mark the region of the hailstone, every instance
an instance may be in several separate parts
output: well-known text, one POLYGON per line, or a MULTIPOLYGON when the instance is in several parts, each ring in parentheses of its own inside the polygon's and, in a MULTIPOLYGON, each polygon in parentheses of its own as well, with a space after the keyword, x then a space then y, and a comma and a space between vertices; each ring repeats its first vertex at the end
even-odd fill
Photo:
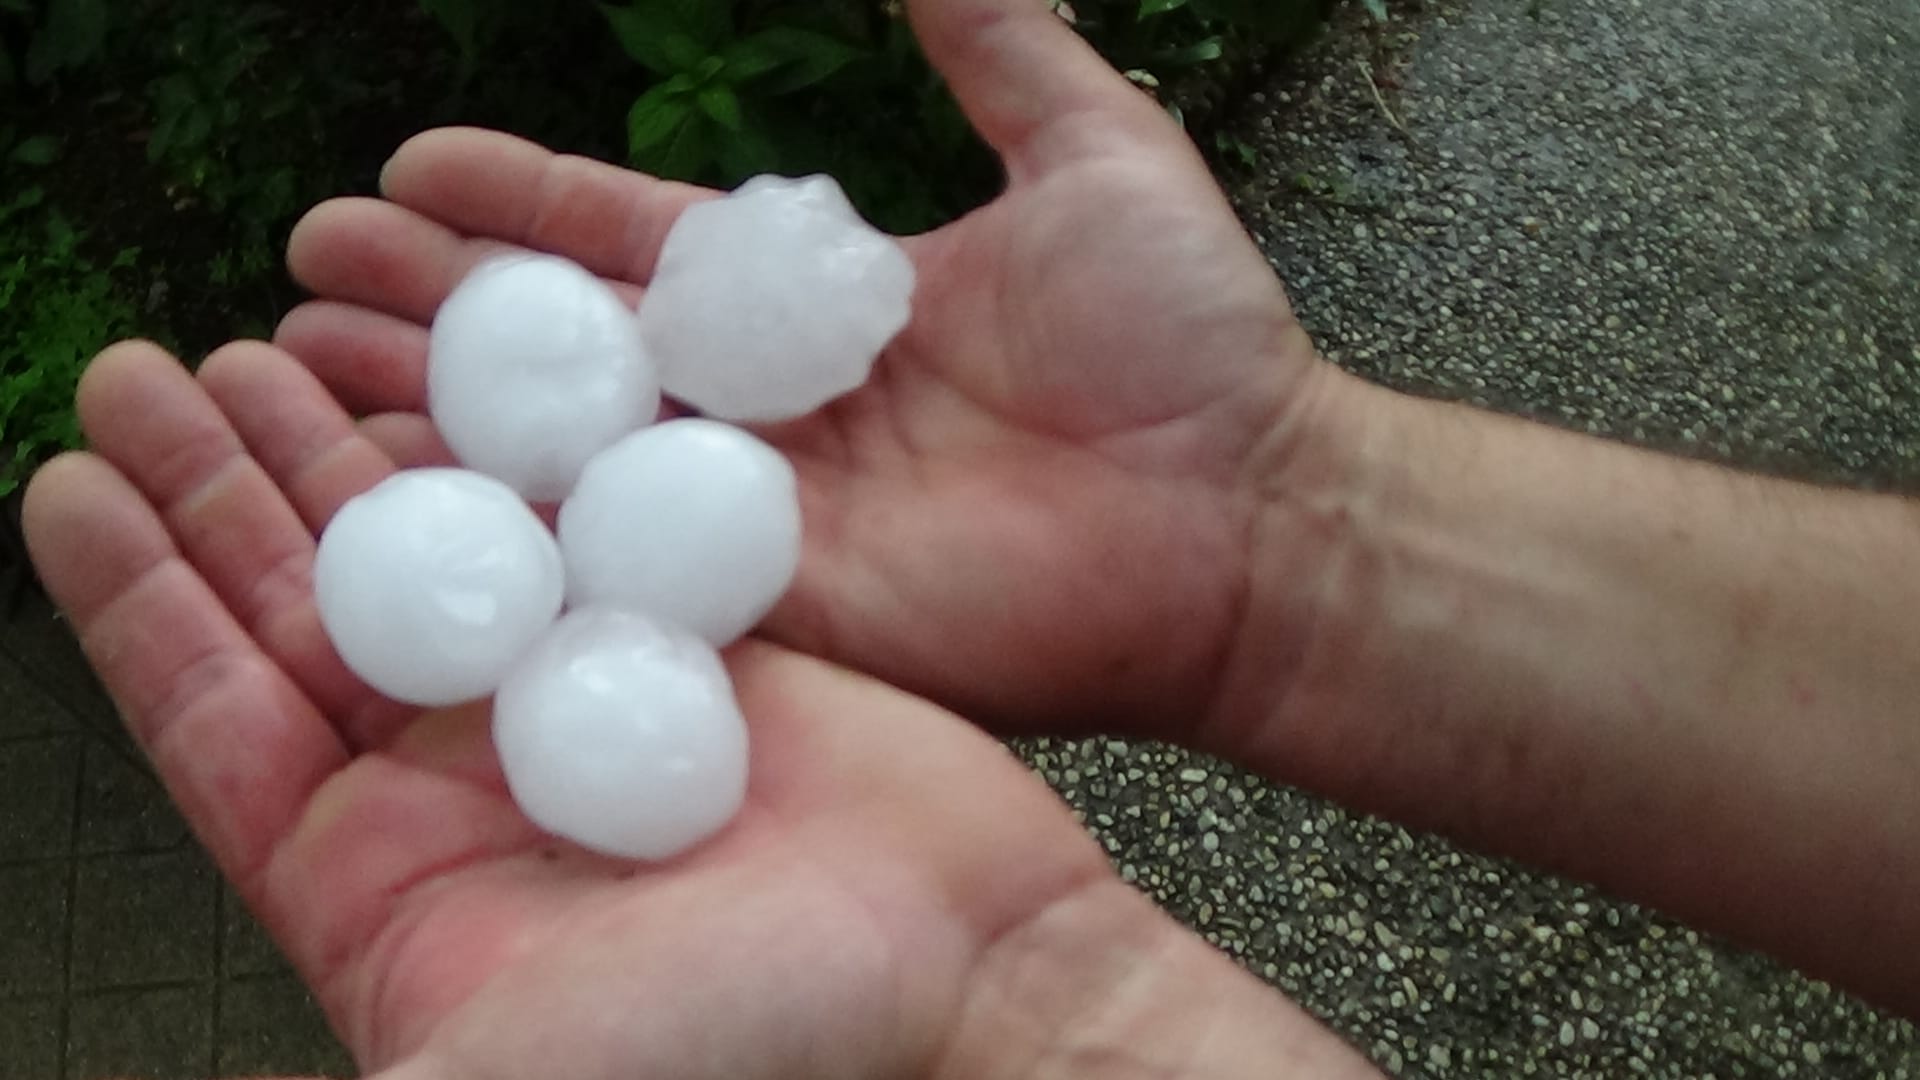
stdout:
POLYGON ((441 435, 463 465, 499 478, 532 501, 555 501, 565 496, 590 456, 654 418, 660 401, 659 378, 642 342, 636 316, 613 290, 582 267, 556 256, 528 254, 500 257, 481 264, 450 295, 436 314, 429 339, 428 410, 441 435))
POLYGON ((705 419, 676 419, 631 434, 590 461, 572 495, 560 506, 558 530, 570 606, 602 605, 633 609, 690 631, 715 645, 726 645, 749 631, 773 606, 793 579, 800 556, 801 521, 794 470, 778 451, 740 428, 705 419))
POLYGON ((590 608, 566 614, 504 680, 494 702, 493 734, 508 787, 520 809, 541 828, 604 854, 636 859, 665 860, 720 830, 741 806, 747 785, 748 736, 725 669, 713 647, 685 632, 630 612, 590 608))
POLYGON ((765 176, 750 180, 728 196, 685 208, 667 237, 639 316, 645 344, 660 366, 665 392, 714 417, 734 421, 775 421, 800 416, 864 383, 880 351, 906 324, 916 277, 912 263, 898 242, 863 222, 831 177, 786 178, 765 176))
POLYGON ((343 661, 373 688, 394 699, 423 706, 444 706, 482 697, 493 691, 508 668, 556 620, 563 600, 563 563, 552 535, 518 495, 495 479, 456 468, 401 471, 342 506, 322 533, 312 571, 319 618, 343 661))

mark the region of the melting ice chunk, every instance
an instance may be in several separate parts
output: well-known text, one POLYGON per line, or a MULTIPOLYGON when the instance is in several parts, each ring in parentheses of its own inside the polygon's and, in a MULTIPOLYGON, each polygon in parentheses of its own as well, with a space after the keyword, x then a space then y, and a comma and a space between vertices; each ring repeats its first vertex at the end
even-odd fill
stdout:
POLYGON ((718 831, 742 805, 747 780, 748 736, 726 672, 713 648, 691 635, 632 613, 590 608, 568 613, 509 674, 495 699, 494 738, 511 794, 524 813, 541 828, 603 853, 627 858, 666 859, 718 831))
POLYGON ((596 452, 653 419, 659 404, 658 375, 642 344, 636 317, 609 287, 580 266, 552 255, 507 255, 481 264, 455 289, 435 315, 430 338, 428 374, 429 411, 444 440, 463 464, 501 479, 532 501, 557 501, 568 492, 586 461, 596 452))
POLYGON ((737 427, 702 419, 671 420, 630 435, 590 460, 573 494, 560 506, 558 532, 571 606, 599 605, 631 609, 688 630, 721 647, 743 635, 766 614, 790 584, 799 561, 801 526, 794 470, 777 450, 737 427))
POLYGON ((395 700, 426 706, 442 706, 482 697, 493 691, 511 663, 557 618, 563 597, 563 564, 552 535, 513 490, 485 476, 457 469, 425 469, 400 472, 342 506, 322 533, 312 574, 320 620, 345 663, 371 686, 395 700))
POLYGON ((751 179, 729 196, 687 207, 670 231, 639 314, 644 340, 660 367, 666 392, 717 418, 739 421, 775 421, 799 416, 864 383, 879 352, 907 323, 916 273, 898 242, 861 221, 836 182, 825 175, 796 180, 768 176, 751 179))

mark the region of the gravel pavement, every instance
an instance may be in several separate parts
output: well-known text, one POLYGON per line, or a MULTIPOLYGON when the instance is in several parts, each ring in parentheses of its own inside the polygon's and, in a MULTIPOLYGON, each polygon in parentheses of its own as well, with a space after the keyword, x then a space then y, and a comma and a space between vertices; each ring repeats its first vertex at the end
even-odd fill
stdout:
MULTIPOLYGON (((1920 3, 1900 0, 1477 0, 1399 9, 1387 29, 1370 31, 1356 10, 1227 126, 1255 163, 1228 178, 1240 210, 1290 287, 1303 321, 1335 362, 1388 384, 1747 467, 1866 486, 1920 489, 1920 3)), ((1080 810, 1123 871, 1185 920, 1337 1027, 1396 1076, 1920 1077, 1920 1034, 1830 988, 1586 888, 1483 858, 1160 746, 1097 741, 1032 743, 1020 749, 1080 810)))

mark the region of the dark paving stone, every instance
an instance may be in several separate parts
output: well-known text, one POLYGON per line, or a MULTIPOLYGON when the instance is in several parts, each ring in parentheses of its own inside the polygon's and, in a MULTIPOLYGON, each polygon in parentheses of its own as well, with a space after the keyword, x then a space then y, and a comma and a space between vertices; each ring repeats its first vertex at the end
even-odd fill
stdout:
POLYGON ((0 1002, 0 1076, 12 1080, 59 1080, 59 1022, 60 1006, 57 998, 45 997, 0 1002))
POLYGON ((212 979, 216 975, 215 933, 216 875, 199 848, 191 848, 175 853, 133 857, 110 857, 82 862, 77 877, 72 978, 75 988, 86 989, 180 980, 212 979))
POLYGON ((212 1068, 212 985, 95 993, 76 997, 72 1003, 66 1080, 105 1080, 136 1076, 142 1080, 206 1080, 212 1068))
POLYGON ((222 989, 217 1069, 221 1076, 310 1076, 351 1077, 357 1075, 351 1058, 332 1033, 317 1003, 298 980, 288 976, 228 982, 222 989))
POLYGON ((84 854, 111 852, 148 851, 183 846, 191 841, 191 834, 160 782, 151 772, 129 761, 125 751, 93 739, 87 747, 81 794, 78 851, 84 854))
POLYGON ((8 656, 88 731, 130 746, 131 741, 120 724, 113 704, 89 666, 67 623, 59 616, 49 601, 35 590, 28 590, 12 617, 0 617, 0 655, 8 656))
POLYGON ((0 740, 68 731, 74 728, 74 721, 51 696, 33 681, 24 668, 4 654, 0 654, 0 740))
POLYGON ((73 805, 80 759, 80 740, 73 736, 52 736, 45 738, 0 743, 0 861, 59 856, 69 853, 73 826, 73 805))
POLYGON ((292 967, 267 932, 252 915, 238 896, 228 889, 223 900, 223 922, 225 971, 228 976, 292 975, 292 967))
MULTIPOLYGON (((56 993, 62 988, 62 968, 66 938, 69 865, 57 862, 0 868, 0 995, 18 995, 56 993)), ((11 1004, 0 1004, 0 1009, 11 1009, 11 1004)))

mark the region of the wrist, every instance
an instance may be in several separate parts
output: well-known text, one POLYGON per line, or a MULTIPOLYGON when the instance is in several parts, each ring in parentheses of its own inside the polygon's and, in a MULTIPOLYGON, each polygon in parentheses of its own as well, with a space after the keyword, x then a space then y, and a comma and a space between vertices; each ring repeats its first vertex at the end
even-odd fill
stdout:
POLYGON ((995 942, 977 963, 956 1028, 931 1076, 971 1080, 1041 1080, 1098 1075, 1144 1075, 1212 1080, 1299 1075, 1320 1078, 1375 1077, 1379 1074, 1335 1034, 1169 918, 1142 895, 1114 878, 1103 879, 1070 895, 995 942))
POLYGON ((1344 667, 1332 661, 1352 654, 1353 638, 1361 635, 1362 595, 1373 587, 1366 526, 1384 488, 1383 463, 1403 452, 1394 426, 1402 397, 1321 362, 1303 383, 1291 414, 1250 457, 1237 493, 1247 530, 1241 606, 1195 734, 1198 748, 1278 779, 1315 786, 1314 761, 1339 759, 1335 748, 1323 745, 1328 723, 1292 724, 1288 718, 1321 713, 1342 703, 1344 667))

